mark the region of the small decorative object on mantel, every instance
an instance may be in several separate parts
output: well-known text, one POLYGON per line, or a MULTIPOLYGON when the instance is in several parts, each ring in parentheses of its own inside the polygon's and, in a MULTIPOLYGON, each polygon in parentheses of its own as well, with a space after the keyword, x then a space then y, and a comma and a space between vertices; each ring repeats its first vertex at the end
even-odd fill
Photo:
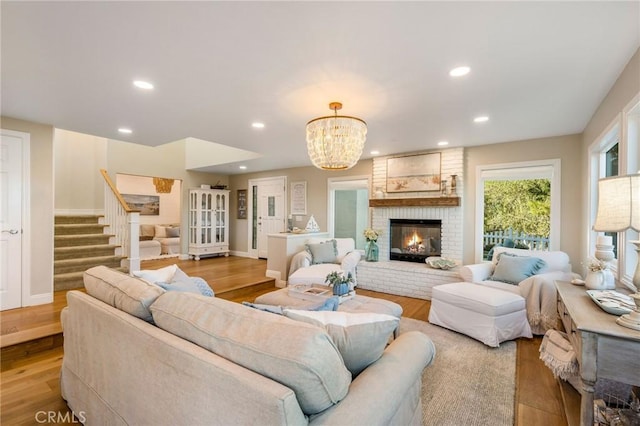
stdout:
POLYGON ((385 194, 382 188, 381 187, 377 187, 375 192, 374 194, 376 199, 383 199, 385 198, 385 194))
POLYGON ((312 214, 308 221, 305 229, 306 231, 312 233, 319 232, 320 230, 319 226, 316 221, 313 215, 312 214))
POLYGON ((455 196, 456 196, 457 178, 457 174, 456 176, 455 174, 450 176, 451 180, 450 187, 450 194, 448 195, 455 196))
POLYGON ((346 276, 341 272, 333 271, 326 276, 325 283, 328 283, 332 287, 334 296, 342 296, 349 293, 352 289, 352 286, 354 282, 353 275, 349 272, 346 276))
POLYGON ((442 180, 441 183, 441 196, 445 197, 448 196, 447 184, 447 180, 442 180))
POLYGON ((379 257, 379 249, 377 245, 377 240, 379 236, 380 232, 370 228, 364 230, 363 234, 367 242, 365 249, 365 260, 371 262, 377 262, 379 257))

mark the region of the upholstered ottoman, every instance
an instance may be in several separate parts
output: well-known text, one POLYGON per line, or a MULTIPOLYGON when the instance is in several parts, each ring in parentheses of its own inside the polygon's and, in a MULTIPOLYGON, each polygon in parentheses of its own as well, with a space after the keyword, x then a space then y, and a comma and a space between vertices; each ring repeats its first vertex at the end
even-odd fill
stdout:
POLYGON ((525 299, 519 295, 485 286, 469 283, 451 283, 433 287, 431 305, 429 315, 429 322, 461 333, 480 341, 489 346, 496 347, 503 341, 515 339, 519 337, 532 337, 531 329, 527 320, 525 299))
MULTIPOLYGON (((372 313, 377 313, 391 315, 400 318, 402 314, 402 307, 394 302, 356 294, 355 297, 340 304, 337 310, 347 312, 372 313)), ((319 303, 290 296, 287 288, 283 288, 260 296, 255 299, 255 303, 280 306, 294 308, 303 308, 319 304, 319 303)))

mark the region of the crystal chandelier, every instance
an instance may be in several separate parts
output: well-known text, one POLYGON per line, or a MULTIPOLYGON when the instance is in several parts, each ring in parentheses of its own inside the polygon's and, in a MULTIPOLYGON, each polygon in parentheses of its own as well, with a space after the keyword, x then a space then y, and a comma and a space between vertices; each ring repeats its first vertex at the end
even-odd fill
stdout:
POLYGON ((306 135, 308 154, 314 166, 326 170, 345 170, 354 166, 361 156, 366 139, 367 127, 366 123, 359 118, 347 116, 339 116, 336 112, 342 108, 342 104, 338 102, 331 102, 328 107, 334 111, 334 115, 316 118, 308 122, 306 126, 306 135))

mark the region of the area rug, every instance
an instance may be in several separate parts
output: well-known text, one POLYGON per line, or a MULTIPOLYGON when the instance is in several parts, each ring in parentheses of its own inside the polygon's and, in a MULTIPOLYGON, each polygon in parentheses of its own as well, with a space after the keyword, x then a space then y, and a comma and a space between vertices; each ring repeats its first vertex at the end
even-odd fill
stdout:
POLYGON ((422 380, 423 425, 449 425, 453 426, 468 425, 514 425, 516 377, 516 342, 503 342, 499 348, 491 348, 468 337, 426 322, 402 317, 400 324, 400 332, 418 330, 429 336, 436 346, 436 356, 434 362, 424 370, 422 380))

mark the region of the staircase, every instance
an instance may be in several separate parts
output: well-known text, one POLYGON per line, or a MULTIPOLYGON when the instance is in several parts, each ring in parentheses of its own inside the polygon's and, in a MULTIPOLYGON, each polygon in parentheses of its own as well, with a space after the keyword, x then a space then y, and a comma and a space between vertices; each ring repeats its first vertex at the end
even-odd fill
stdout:
POLYGON ((108 244, 111 235, 104 234, 104 225, 99 223, 101 216, 95 215, 69 216, 55 216, 54 245, 54 291, 65 290, 83 287, 83 271, 95 266, 103 265, 127 272, 126 268, 120 267, 123 256, 115 256, 115 250, 118 246, 108 244))

